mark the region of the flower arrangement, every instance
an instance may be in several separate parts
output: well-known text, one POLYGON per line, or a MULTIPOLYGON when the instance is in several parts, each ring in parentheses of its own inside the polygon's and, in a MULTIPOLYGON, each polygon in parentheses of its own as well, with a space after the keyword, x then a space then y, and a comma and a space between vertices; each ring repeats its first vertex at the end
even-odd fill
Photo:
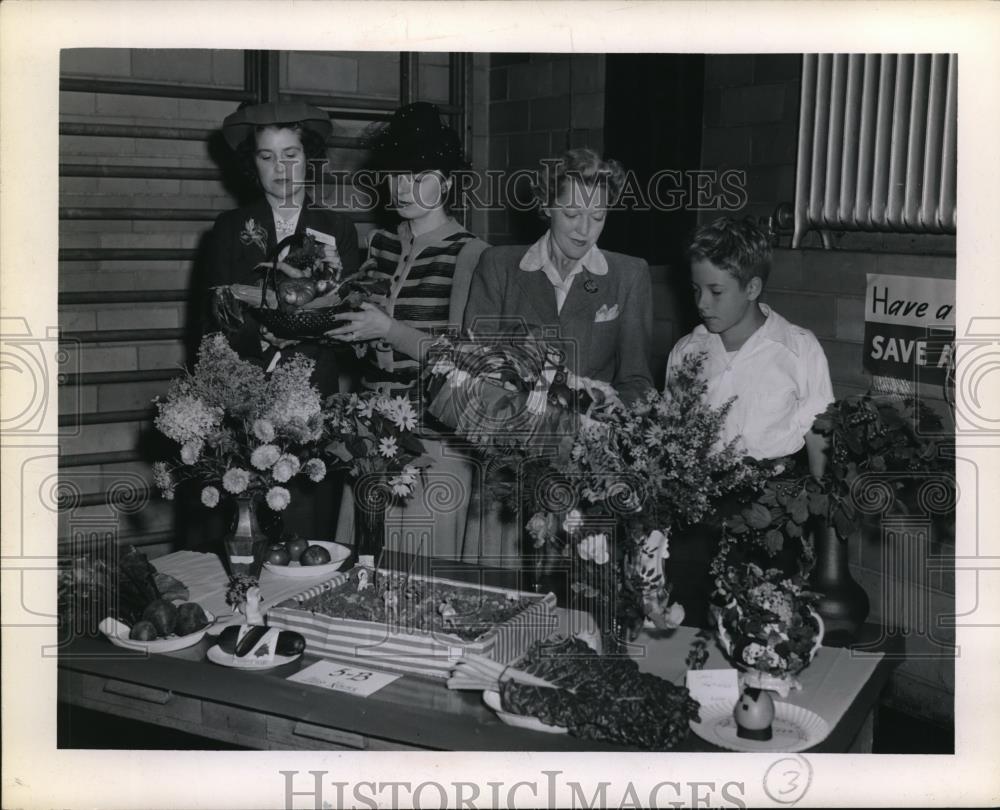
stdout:
POLYGON ((353 481, 368 477, 377 477, 385 481, 393 498, 404 500, 411 496, 421 470, 430 465, 430 459, 424 455, 424 446, 416 433, 418 415, 410 401, 404 397, 388 397, 372 391, 359 394, 336 394, 327 398, 324 404, 324 424, 325 450, 333 466, 344 470, 353 481))
POLYGON ((921 486, 933 486, 939 512, 949 511, 943 507, 954 504, 954 437, 943 433, 941 417, 919 399, 865 394, 847 397, 834 402, 816 419, 813 430, 828 439, 828 462, 821 490, 827 497, 825 515, 841 540, 855 539, 860 535, 859 518, 867 511, 885 511, 909 512, 919 505, 921 486))
POLYGON ((734 666, 744 671, 744 684, 757 688, 774 689, 786 697, 790 688, 800 688, 794 676, 808 666, 822 641, 823 625, 813 606, 816 596, 808 591, 801 575, 788 576, 778 569, 763 569, 752 562, 733 566, 722 563, 715 566, 715 589, 712 594, 713 610, 717 620, 720 640, 734 666))
POLYGON ((756 484, 763 473, 737 456, 735 443, 720 445, 719 434, 729 406, 714 409, 705 402, 706 383, 700 378, 701 356, 688 358, 668 393, 650 391, 645 398, 626 407, 609 385, 575 377, 563 368, 560 353, 540 340, 518 338, 517 342, 457 344, 443 341, 427 366, 429 411, 488 456, 515 459, 525 477, 527 529, 546 571, 559 557, 571 559, 572 591, 595 602, 593 607, 633 634, 647 617, 662 628, 675 627, 683 617, 682 607, 670 605, 670 587, 663 574, 671 527, 699 521, 721 494, 756 484), (548 440, 549 453, 537 449, 548 440))
POLYGON ((314 361, 298 356, 267 374, 257 365, 240 359, 220 333, 204 337, 194 371, 173 381, 165 397, 157 400, 156 428, 181 446, 177 461, 154 463, 154 481, 166 499, 173 499, 176 485, 190 479, 202 482, 201 503, 212 509, 229 496, 262 500, 276 513, 286 509, 292 497, 286 484, 297 476, 319 483, 327 475, 327 466, 318 452, 324 429, 320 395, 310 381, 314 361))

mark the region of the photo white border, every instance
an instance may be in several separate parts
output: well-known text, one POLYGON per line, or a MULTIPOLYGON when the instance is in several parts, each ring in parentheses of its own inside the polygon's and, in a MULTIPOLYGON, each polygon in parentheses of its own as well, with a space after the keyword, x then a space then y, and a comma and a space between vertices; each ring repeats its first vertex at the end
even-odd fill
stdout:
MULTIPOLYGON (((2 273, 1 315, 26 319, 33 329, 57 324, 58 142, 59 49, 73 47, 264 48, 282 50, 677 52, 959 52, 959 138, 958 335, 973 316, 1000 318, 994 281, 1000 249, 994 189, 1000 189, 1000 12, 998 4, 953 2, 830 3, 680 2, 354 2, 108 2, 13 1, 0 5, 0 266, 2 273)), ((776 758, 770 755, 690 754, 573 755, 388 753, 60 751, 55 749, 55 661, 40 657, 41 646, 55 642, 54 629, 3 627, 3 807, 284 807, 284 784, 278 770, 325 770, 329 780, 541 781, 543 769, 561 769, 594 785, 601 779, 614 783, 608 797, 618 797, 629 780, 642 798, 657 781, 743 781, 748 806, 775 805, 762 788, 763 775, 776 758)), ((975 612, 968 622, 987 626, 957 629, 956 756, 807 755, 813 781, 800 806, 996 805, 1000 800, 996 626, 986 619, 999 616, 996 562, 984 561, 976 605, 961 591, 956 598, 956 612, 975 612)), ((21 610, 19 562, 25 540, 35 557, 55 556, 56 515, 41 507, 22 520, 11 508, 2 510, 3 617, 21 610)), ((995 491, 997 448, 975 449, 969 441, 958 454, 976 460, 983 494, 995 491)), ((7 504, 19 501, 19 447, 5 440, 1 495, 7 504)), ((979 554, 998 556, 995 507, 983 502, 979 512, 979 554)), ((970 531, 975 521, 967 498, 959 503, 958 534, 970 531)), ((54 583, 49 600, 32 593, 30 605, 54 612, 54 583)), ((987 395, 1000 402, 1000 387, 991 381, 987 395)), ((538 804, 523 790, 523 807, 538 804)), ((55 415, 44 432, 56 434, 55 415)))

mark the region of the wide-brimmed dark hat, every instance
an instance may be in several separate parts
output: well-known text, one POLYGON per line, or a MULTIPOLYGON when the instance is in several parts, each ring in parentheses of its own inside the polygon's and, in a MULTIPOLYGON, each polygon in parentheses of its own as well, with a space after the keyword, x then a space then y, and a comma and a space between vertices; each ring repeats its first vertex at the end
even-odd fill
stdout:
POLYGON ((332 125, 328 114, 319 108, 300 102, 272 102, 243 107, 225 118, 223 125, 223 134, 228 144, 235 150, 257 127, 288 123, 296 123, 319 134, 326 140, 332 132, 332 125))
POLYGON ((369 144, 375 168, 384 171, 414 172, 437 170, 447 173, 467 166, 460 137, 454 130, 442 122, 438 106, 428 102, 416 102, 397 109, 390 120, 370 136, 369 144))

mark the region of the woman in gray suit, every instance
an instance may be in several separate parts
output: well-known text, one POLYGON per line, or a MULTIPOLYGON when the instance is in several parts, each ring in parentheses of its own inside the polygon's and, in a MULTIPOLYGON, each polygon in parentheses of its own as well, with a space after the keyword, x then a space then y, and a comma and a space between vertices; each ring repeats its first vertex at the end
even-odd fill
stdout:
MULTIPOLYGON (((648 265, 643 259, 601 250, 596 246, 607 216, 624 183, 624 170, 617 161, 603 161, 593 149, 581 148, 568 151, 559 159, 546 161, 534 190, 540 213, 550 224, 545 234, 533 245, 493 247, 483 252, 473 277, 464 319, 465 328, 477 335, 531 331, 559 344, 565 352, 567 368, 575 374, 612 384, 626 404, 641 397, 654 386, 648 364, 652 327, 652 295, 648 265)), ((495 509, 484 508, 481 496, 472 500, 462 559, 510 566, 520 558, 520 518, 500 519, 495 509)))

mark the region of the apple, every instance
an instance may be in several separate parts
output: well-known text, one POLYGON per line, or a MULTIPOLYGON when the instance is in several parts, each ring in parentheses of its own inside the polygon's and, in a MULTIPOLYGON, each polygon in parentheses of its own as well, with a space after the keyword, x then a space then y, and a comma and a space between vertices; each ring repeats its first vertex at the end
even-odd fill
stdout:
POLYGON ((284 544, 288 552, 291 561, 299 561, 303 553, 309 546, 308 541, 302 538, 296 537, 289 540, 284 544))
POLYGON ((304 566, 311 566, 327 564, 331 562, 331 556, 327 549, 318 545, 310 545, 302 554, 300 560, 300 564, 304 566))
POLYGON ((268 551, 267 562, 274 565, 287 566, 291 560, 291 556, 287 548, 282 544, 277 544, 272 546, 268 551))

